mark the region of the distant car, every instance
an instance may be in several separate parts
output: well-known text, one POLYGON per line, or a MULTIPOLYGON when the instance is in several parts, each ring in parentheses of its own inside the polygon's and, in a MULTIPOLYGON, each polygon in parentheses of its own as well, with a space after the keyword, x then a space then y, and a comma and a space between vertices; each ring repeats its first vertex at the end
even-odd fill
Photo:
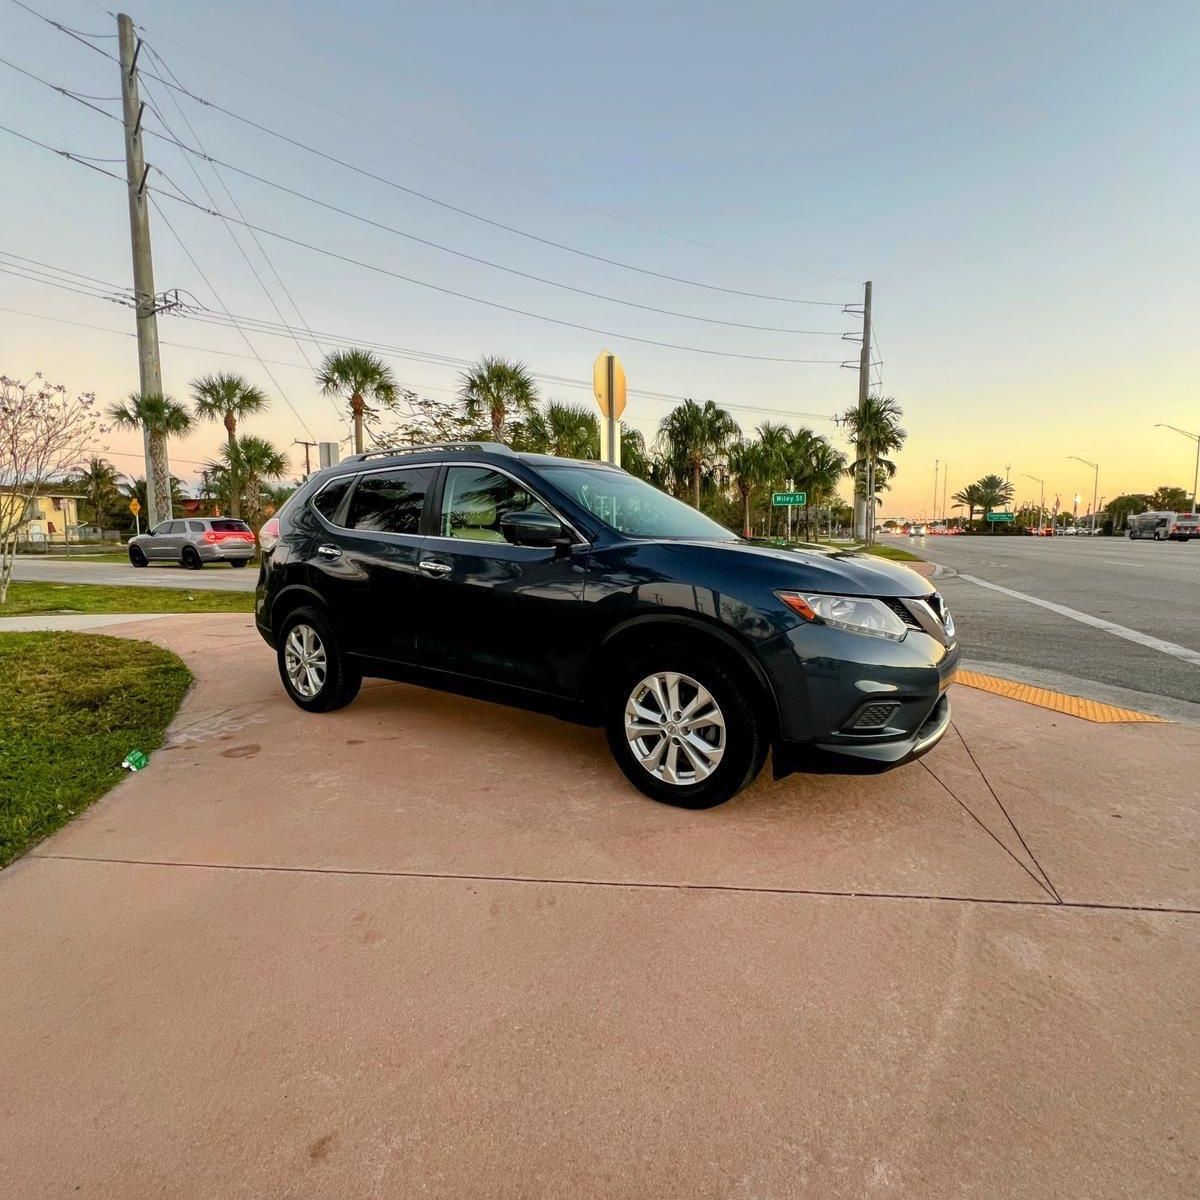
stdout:
POLYGON ((1074 526, 1064 526, 1060 532, 1060 536, 1075 536, 1079 530, 1074 526))
POLYGON ((143 568, 153 561, 174 562, 190 569, 200 569, 205 563, 226 562, 235 567, 244 567, 254 554, 256 547, 255 534, 243 520, 222 518, 186 518, 161 522, 153 529, 130 540, 128 547, 129 560, 135 568, 143 568))
POLYGON ((923 525, 914 525, 911 530, 910 536, 924 536, 926 533, 926 527, 923 525))
POLYGON ((1168 539, 1173 541, 1186 542, 1200 537, 1200 514, 1177 514, 1175 520, 1172 524, 1168 539))

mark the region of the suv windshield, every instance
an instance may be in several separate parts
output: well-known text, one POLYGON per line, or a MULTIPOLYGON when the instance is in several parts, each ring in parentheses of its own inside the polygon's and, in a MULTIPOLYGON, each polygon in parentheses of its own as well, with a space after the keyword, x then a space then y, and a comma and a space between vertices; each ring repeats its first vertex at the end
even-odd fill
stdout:
POLYGON ((737 541, 736 535, 688 505, 635 477, 620 471, 563 465, 538 468, 543 476, 609 527, 621 533, 637 537, 737 541))

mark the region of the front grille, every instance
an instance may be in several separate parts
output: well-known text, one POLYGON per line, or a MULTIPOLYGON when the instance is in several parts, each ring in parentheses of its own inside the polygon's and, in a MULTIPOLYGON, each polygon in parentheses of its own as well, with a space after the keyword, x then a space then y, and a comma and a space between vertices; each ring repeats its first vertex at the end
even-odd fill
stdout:
POLYGON ((872 703, 863 707, 850 728, 857 730, 876 729, 885 727, 899 708, 899 704, 892 702, 886 703, 872 703))
POLYGON ((921 629, 920 623, 903 601, 897 598, 882 598, 881 602, 889 608, 910 628, 921 629))

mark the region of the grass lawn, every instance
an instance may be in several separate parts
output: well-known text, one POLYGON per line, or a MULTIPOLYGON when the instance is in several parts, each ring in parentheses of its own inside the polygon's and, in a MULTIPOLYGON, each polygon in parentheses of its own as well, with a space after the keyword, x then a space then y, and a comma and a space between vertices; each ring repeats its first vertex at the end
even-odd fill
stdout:
POLYGON ((904 562, 913 561, 925 561, 920 556, 899 547, 880 544, 876 544, 868 547, 863 547, 863 552, 887 559, 904 562))
POLYGON ((0 633, 0 839, 0 867, 4 866, 111 788, 124 775, 120 765, 127 752, 136 748, 149 753, 160 746, 164 732, 192 679, 189 670, 176 655, 145 642, 73 633, 0 633))
POLYGON ((132 586, 15 581, 10 584, 7 603, 0 607, 0 629, 4 617, 37 614, 72 613, 147 613, 224 612, 251 613, 255 610, 253 593, 132 586))

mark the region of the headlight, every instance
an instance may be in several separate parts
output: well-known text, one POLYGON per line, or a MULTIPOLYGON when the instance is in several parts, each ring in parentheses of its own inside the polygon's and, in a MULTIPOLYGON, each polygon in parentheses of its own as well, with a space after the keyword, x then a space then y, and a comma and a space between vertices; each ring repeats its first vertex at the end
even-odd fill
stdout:
POLYGON ((877 599, 821 594, 812 594, 780 591, 776 593, 787 606, 806 620, 856 633, 898 641, 903 640, 908 630, 906 624, 886 605, 877 599))

